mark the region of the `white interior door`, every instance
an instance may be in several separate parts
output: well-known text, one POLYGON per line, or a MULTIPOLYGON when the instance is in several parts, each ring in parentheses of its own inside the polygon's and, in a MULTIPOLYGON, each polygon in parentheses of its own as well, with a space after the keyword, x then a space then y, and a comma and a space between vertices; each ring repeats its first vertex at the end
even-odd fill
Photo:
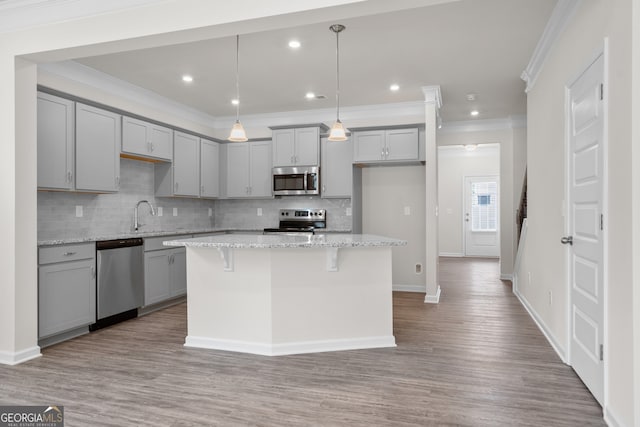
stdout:
POLYGON ((498 257, 499 253, 499 181, 497 176, 486 176, 484 177, 465 177, 464 187, 465 202, 464 225, 465 256, 475 256, 498 257))
POLYGON ((604 61, 601 55, 578 79, 569 89, 569 102, 568 193, 569 214, 567 220, 568 236, 562 239, 569 251, 570 311, 570 363, 597 400, 602 404, 604 375, 603 354, 604 285, 603 262, 603 152, 604 131, 603 102, 603 86, 604 61))

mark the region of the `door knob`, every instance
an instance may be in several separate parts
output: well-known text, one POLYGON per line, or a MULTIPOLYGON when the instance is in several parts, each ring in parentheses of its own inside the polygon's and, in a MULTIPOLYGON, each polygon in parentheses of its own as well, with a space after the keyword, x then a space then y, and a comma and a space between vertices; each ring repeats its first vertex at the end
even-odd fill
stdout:
POLYGON ((573 237, 571 236, 566 236, 568 237, 563 237, 561 238, 561 242, 562 244, 566 244, 573 245, 573 237))

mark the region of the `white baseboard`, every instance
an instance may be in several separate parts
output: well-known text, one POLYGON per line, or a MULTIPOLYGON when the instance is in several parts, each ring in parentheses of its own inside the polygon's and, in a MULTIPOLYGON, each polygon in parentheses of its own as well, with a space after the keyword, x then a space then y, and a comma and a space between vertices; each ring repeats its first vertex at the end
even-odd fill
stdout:
POLYGON ((184 347, 191 347, 247 353, 268 356, 273 356, 298 354, 362 349, 396 347, 395 338, 392 334, 391 336, 366 337, 361 338, 295 342, 279 344, 226 340, 222 340, 204 337, 187 336, 185 342, 184 347))
POLYGON ((15 353, 9 352, 0 351, 0 364, 11 365, 16 365, 36 358, 41 356, 40 348, 39 346, 35 346, 15 353))
POLYGON ((395 284, 391 287, 393 291, 404 292, 426 293, 425 285, 421 285, 401 284, 395 284))
POLYGON ((441 289, 439 285, 438 284, 437 290, 435 295, 431 295, 427 294, 425 296, 425 303, 430 303, 435 304, 439 303, 439 301, 441 293, 441 289))
POLYGON ((546 325, 543 320, 539 317, 535 311, 531 306, 526 299, 518 290, 514 290, 515 295, 534 321, 545 337, 560 358, 565 364, 569 364, 565 354, 560 345, 556 341, 546 325))
POLYGON ((450 257, 459 258, 464 257, 464 254, 462 253, 454 253, 444 252, 440 252, 439 255, 441 257, 450 257))
POLYGON ((513 283, 513 278, 514 278, 513 274, 501 274, 500 276, 500 280, 505 280, 512 281, 513 283))
POLYGON ((610 427, 621 427, 624 425, 623 424, 619 422, 607 406, 603 410, 604 420, 606 424, 610 427))

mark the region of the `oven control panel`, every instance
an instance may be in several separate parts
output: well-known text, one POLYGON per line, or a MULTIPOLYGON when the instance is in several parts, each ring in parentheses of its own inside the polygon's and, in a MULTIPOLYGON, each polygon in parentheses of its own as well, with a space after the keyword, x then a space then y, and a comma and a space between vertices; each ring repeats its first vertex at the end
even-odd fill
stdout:
POLYGON ((326 216, 326 209, 280 209, 280 220, 297 221, 321 221, 325 220, 326 216))

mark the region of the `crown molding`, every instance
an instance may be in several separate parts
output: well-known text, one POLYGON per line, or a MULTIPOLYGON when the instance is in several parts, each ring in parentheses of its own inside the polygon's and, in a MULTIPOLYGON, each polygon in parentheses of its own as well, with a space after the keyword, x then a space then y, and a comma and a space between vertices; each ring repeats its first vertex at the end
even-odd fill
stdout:
POLYGON ((438 133, 442 134, 453 133, 476 132, 504 130, 510 130, 518 128, 525 128, 527 123, 526 120, 526 116, 519 115, 517 116, 510 116, 506 118, 500 119, 474 120, 467 121, 447 122, 443 124, 442 128, 438 129, 438 133))
POLYGON ((48 24, 101 14, 138 7, 153 3, 157 3, 163 0, 111 0, 107 1, 101 0, 2 0, 0 4, 0 34, 48 24))
POLYGON ((555 7, 539 41, 535 48, 529 63, 521 75, 521 79, 525 81, 526 85, 525 92, 529 92, 534 86, 547 58, 555 43, 564 31, 568 23, 582 2, 582 0, 559 0, 555 7))
POLYGON ((132 84, 74 61, 63 61, 54 63, 38 64, 38 73, 53 75, 71 81, 95 88, 109 94, 146 107, 211 128, 215 120, 213 116, 160 95, 156 93, 132 84))
POLYGON ((422 90, 425 97, 425 103, 431 104, 435 104, 436 108, 439 109, 442 107, 442 100, 441 89, 439 85, 432 85, 430 86, 422 86, 422 90))
MULTIPOLYGON (((335 108, 324 108, 326 109, 302 110, 269 113, 241 115, 240 120, 246 128, 252 128, 282 126, 310 123, 327 123, 332 124, 335 119, 335 108)), ((424 102, 420 101, 343 107, 340 108, 341 121, 347 126, 349 121, 368 119, 414 116, 424 116, 424 102)), ((223 116, 215 119, 212 127, 222 129, 230 127, 235 121, 235 116, 223 116)))

